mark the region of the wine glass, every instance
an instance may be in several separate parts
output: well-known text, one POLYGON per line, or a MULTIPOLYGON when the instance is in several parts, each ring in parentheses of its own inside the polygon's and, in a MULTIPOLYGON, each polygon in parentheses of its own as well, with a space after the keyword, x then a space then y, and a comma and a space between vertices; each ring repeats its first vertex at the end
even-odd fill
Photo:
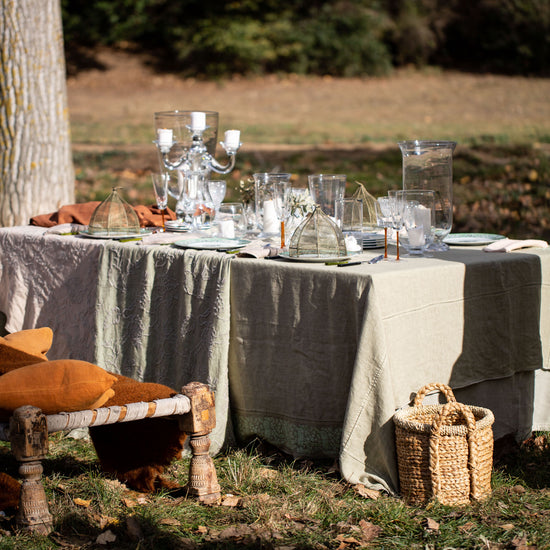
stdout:
POLYGON ((375 203, 375 207, 378 227, 379 226, 384 228, 384 260, 388 260, 387 250, 388 246, 388 228, 391 227, 391 208, 390 201, 389 197, 385 196, 386 197, 379 197, 375 203))
POLYGON ((290 214, 290 207, 288 197, 290 190, 290 182, 282 180, 284 181, 276 181, 273 185, 273 201, 277 218, 280 224, 280 243, 281 249, 285 248, 285 222, 290 214))
POLYGON ((403 212, 404 202, 402 196, 398 194, 398 191, 389 191, 388 195, 390 215, 390 226, 396 233, 396 261, 400 261, 400 251, 399 234, 403 224, 403 212))
POLYGON ((215 218, 220 206, 223 201, 225 197, 226 191, 226 182, 223 180, 210 180, 206 182, 206 189, 212 201, 214 209, 214 218, 215 218))
POLYGON ((152 179, 154 191, 156 199, 157 207, 161 210, 162 220, 162 226, 164 232, 165 230, 165 216, 167 207, 168 197, 168 182, 169 176, 164 173, 152 173, 152 179))

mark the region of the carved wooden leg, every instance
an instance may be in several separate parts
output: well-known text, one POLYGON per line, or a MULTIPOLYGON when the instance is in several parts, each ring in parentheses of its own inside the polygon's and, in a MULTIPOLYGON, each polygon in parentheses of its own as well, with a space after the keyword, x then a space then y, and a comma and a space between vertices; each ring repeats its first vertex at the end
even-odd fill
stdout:
POLYGON ((197 382, 193 382, 183 387, 181 393, 189 398, 191 402, 191 411, 182 418, 182 430, 189 434, 192 453, 187 489, 189 494, 197 497, 199 501, 208 504, 215 502, 220 498, 220 489, 213 461, 209 454, 210 440, 209 435, 215 426, 215 413, 214 396, 207 385, 197 382))
POLYGON ((45 492, 41 480, 43 470, 41 462, 48 452, 48 436, 46 420, 40 409, 30 406, 24 406, 15 410, 13 415, 10 419, 10 435, 11 447, 16 459, 20 464, 19 471, 22 481, 19 509, 16 518, 16 524, 19 529, 31 531, 46 535, 52 531, 53 527, 52 517, 49 511, 45 492))

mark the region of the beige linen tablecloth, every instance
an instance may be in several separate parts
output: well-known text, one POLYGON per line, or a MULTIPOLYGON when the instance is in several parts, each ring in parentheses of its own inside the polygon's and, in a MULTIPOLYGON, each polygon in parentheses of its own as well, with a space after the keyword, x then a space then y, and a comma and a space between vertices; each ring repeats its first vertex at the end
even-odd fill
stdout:
MULTIPOLYGON (((0 311, 6 314, 9 332, 43 325, 52 327, 56 336, 49 358, 68 357, 88 360, 135 378, 160 382, 176 388, 194 378, 211 384, 216 392, 217 426, 212 447, 213 453, 232 438, 232 426, 241 441, 257 435, 297 456, 338 458, 345 479, 396 492, 398 485, 394 447, 392 416, 422 385, 436 381, 451 383, 459 400, 491 408, 495 414, 495 438, 511 432, 520 439, 532 429, 550 429, 550 250, 531 249, 505 254, 487 254, 478 249, 456 248, 435 257, 341 268, 319 264, 292 263, 284 260, 239 258, 221 253, 85 239, 81 237, 45 235, 40 227, 0 229, 0 311)), ((378 254, 378 250, 363 255, 364 259, 378 254)))
MULTIPOLYGON (((297 265, 280 261, 255 261, 254 265, 239 261, 232 264, 230 374, 231 402, 235 425, 241 437, 261 436, 295 455, 338 456, 344 478, 394 492, 398 486, 394 447, 392 416, 396 409, 405 406, 413 393, 426 383, 438 381, 450 383, 461 400, 496 409, 495 437, 511 432, 522 438, 533 424, 534 370, 550 366, 550 254, 546 251, 529 251, 499 256, 465 248, 439 254, 434 258, 405 259, 401 262, 341 268, 315 264, 297 265)), ((535 425, 550 426, 550 401, 540 400, 535 425)))
POLYGON ((162 383, 177 389, 192 380, 208 383, 216 393, 218 425, 212 437, 212 451, 218 452, 225 440, 229 421, 227 365, 229 334, 229 266, 232 257, 212 252, 202 252, 157 246, 153 247, 139 246, 134 242, 121 243, 78 236, 62 236, 46 234, 44 228, 30 227, 0 229, 0 309, 7 317, 6 329, 10 332, 41 326, 50 326, 54 332, 54 343, 48 355, 49 359, 72 358, 90 361, 108 370, 140 380, 162 383))

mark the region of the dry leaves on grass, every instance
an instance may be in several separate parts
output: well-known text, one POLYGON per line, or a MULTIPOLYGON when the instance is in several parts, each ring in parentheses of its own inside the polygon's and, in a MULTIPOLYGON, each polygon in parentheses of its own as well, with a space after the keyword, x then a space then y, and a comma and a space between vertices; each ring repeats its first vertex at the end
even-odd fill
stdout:
POLYGON ((354 487, 354 491, 361 496, 368 499, 377 500, 380 496, 380 491, 374 490, 366 487, 362 484, 356 484, 354 487))

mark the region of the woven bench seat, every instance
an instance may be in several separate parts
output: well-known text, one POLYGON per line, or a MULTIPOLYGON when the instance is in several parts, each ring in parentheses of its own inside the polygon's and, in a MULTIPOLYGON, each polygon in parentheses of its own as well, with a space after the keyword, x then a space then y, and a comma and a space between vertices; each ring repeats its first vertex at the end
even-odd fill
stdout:
POLYGON ((178 417, 180 429, 188 435, 192 454, 186 488, 189 495, 204 503, 214 503, 221 495, 213 462, 208 453, 210 445, 209 435, 215 425, 214 396, 207 385, 195 381, 182 388, 181 393, 169 398, 155 400, 151 402, 137 402, 119 406, 103 407, 91 410, 44 415, 40 409, 30 406, 24 406, 15 410, 8 423, 0 423, 0 440, 11 442, 11 449, 19 465, 19 473, 22 482, 19 506, 16 518, 17 528, 47 534, 54 528, 41 478, 43 470, 41 460, 48 455, 48 433, 67 432, 78 428, 95 427, 139 420, 147 418, 178 417))

